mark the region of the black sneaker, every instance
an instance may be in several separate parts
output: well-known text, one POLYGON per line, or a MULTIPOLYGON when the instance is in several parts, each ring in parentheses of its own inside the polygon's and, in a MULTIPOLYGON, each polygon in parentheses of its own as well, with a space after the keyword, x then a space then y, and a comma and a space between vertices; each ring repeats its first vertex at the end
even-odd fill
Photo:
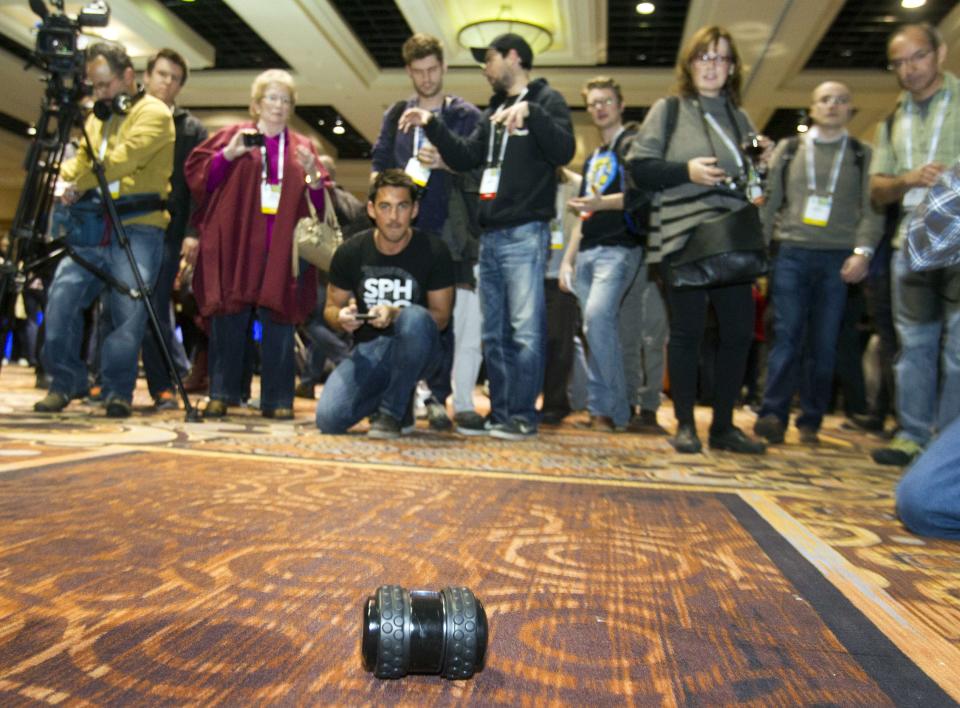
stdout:
POLYGON ((693 454, 701 452, 702 448, 702 444, 697 435, 696 428, 692 425, 680 425, 675 436, 668 441, 678 453, 689 454, 693 454))
POLYGON ((58 412, 64 409, 70 401, 70 398, 64 394, 51 391, 42 399, 34 404, 34 411, 39 412, 58 412))
POLYGON ((430 428, 436 431, 447 431, 452 429, 453 424, 447 414, 445 406, 431 396, 425 403, 428 421, 430 428))
POLYGON ((562 424, 564 419, 569 415, 569 410, 565 411, 562 409, 546 409, 542 411, 540 421, 542 425, 554 426, 558 426, 562 424))
POLYGON ((537 429, 532 425, 524 421, 517 419, 512 419, 506 423, 500 423, 491 425, 489 429, 489 436, 503 440, 518 441, 530 439, 537 437, 537 429))
POLYGON ((379 411, 371 423, 367 436, 374 439, 395 439, 400 437, 402 430, 401 423, 389 414, 379 411))
POLYGON ((770 444, 778 444, 784 442, 785 434, 785 426, 775 414, 767 414, 757 419, 754 426, 754 434, 766 439, 770 444))
POLYGON ((111 397, 106 402, 106 416, 109 418, 125 418, 130 416, 132 412, 132 405, 127 401, 117 397, 111 397))
POLYGON ((811 445, 817 445, 820 441, 819 439, 818 430, 814 428, 805 426, 798 426, 800 444, 811 445))
POLYGON ((456 426, 456 431, 461 434, 469 436, 487 436, 489 432, 486 426, 486 419, 482 416, 474 411, 463 411, 455 414, 454 419, 456 426))
POLYGON ((922 452, 921 446, 915 442, 905 438, 895 437, 887 447, 873 450, 871 456, 874 462, 881 465, 897 466, 904 467, 908 465, 922 452))
POLYGON ((626 427, 627 432, 649 435, 664 435, 668 432, 657 422, 657 413, 653 410, 641 409, 638 413, 634 413, 631 417, 626 427))
POLYGON ((766 444, 749 438, 745 435, 737 428, 732 426, 727 430, 718 434, 711 433, 709 437, 709 445, 712 450, 725 451, 746 454, 764 454, 766 451, 766 444))
POLYGON ((294 397, 315 400, 315 384, 311 381, 302 381, 295 386, 294 397))

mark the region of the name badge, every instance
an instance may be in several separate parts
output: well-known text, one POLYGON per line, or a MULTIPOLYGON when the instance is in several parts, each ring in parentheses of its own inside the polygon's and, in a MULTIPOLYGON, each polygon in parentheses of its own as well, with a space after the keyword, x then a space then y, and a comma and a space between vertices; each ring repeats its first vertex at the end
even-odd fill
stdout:
POLYGON ((562 250, 564 247, 564 234, 561 223, 556 220, 550 222, 551 236, 550 246, 551 250, 562 250))
POLYGON ((281 184, 269 184, 261 182, 261 210, 263 214, 277 214, 280 199, 281 189, 281 184))
POLYGON ((920 205, 926 196, 928 189, 921 187, 916 187, 909 190, 902 199, 902 207, 909 209, 914 209, 920 205))
POLYGON ((832 205, 832 196, 811 195, 807 197, 803 217, 803 223, 814 226, 825 227, 829 221, 832 205))
POLYGON ((483 170, 478 197, 482 200, 493 200, 497 195, 501 172, 500 167, 489 167, 483 170))
POLYGON ((414 183, 421 187, 425 187, 429 179, 431 173, 431 169, 425 166, 415 157, 411 157, 408 161, 405 168, 405 173, 411 178, 414 183))
POLYGON ((108 187, 112 198, 117 199, 120 195, 120 180, 108 183, 108 187))

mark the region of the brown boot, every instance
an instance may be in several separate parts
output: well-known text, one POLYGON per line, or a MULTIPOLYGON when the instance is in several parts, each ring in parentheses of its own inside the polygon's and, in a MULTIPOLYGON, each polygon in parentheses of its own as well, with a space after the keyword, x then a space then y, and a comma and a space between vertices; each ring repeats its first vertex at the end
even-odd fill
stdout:
POLYGON ((189 393, 195 393, 206 392, 209 386, 208 373, 208 353, 207 349, 198 349, 193 366, 187 376, 183 380, 184 390, 189 393))

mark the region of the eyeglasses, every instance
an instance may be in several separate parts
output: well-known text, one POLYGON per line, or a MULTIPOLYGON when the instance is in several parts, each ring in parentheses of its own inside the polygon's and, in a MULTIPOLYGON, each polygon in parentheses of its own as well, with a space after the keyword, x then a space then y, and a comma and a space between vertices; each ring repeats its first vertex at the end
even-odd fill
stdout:
POLYGON ((613 106, 617 103, 616 99, 609 97, 604 99, 597 99, 586 104, 587 108, 596 110, 601 108, 613 106))
POLYGON ((839 96, 827 95, 817 99, 817 103, 828 105, 844 106, 850 104, 851 100, 850 96, 843 95, 839 96))
POLYGON ((711 53, 702 53, 694 57, 695 61, 701 64, 728 65, 733 62, 733 58, 730 56, 722 55, 711 53))
POLYGON ((267 94, 262 97, 262 101, 268 103, 284 105, 288 105, 292 104, 292 99, 288 96, 276 94, 267 94))
POLYGON ((888 70, 896 72, 908 65, 912 67, 924 60, 928 56, 933 53, 934 49, 924 49, 916 52, 909 57, 892 60, 888 63, 887 68, 888 70))

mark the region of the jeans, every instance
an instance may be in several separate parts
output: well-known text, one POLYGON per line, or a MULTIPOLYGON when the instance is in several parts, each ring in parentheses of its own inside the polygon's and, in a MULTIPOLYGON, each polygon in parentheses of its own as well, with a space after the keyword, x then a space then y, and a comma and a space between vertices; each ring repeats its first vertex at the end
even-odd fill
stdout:
POLYGON ((949 539, 960 539, 960 418, 947 426, 905 473, 896 490, 897 512, 904 524, 917 534, 949 539))
POLYGON ((659 408, 663 387, 668 327, 666 308, 658 284, 649 275, 647 265, 641 264, 633 281, 624 297, 620 310, 619 318, 628 400, 630 406, 638 406, 643 410, 655 411, 659 408))
POLYGON ((782 245, 774 263, 772 279, 772 298, 774 339, 769 352, 766 387, 759 416, 774 415, 785 425, 788 421, 791 402, 799 384, 801 413, 796 420, 796 426, 818 430, 831 399, 838 341, 847 295, 847 287, 839 275, 849 252, 845 250, 816 250, 782 245), (804 351, 808 360, 801 365, 804 351))
POLYGON ((923 446, 929 441, 935 429, 944 430, 960 413, 960 267, 917 273, 909 271, 907 254, 901 249, 895 253, 892 264, 893 314, 901 349, 895 364, 897 412, 901 428, 897 435, 923 446))
POLYGON ((437 326, 427 309, 418 305, 412 305, 403 309, 394 321, 392 333, 382 335, 373 340, 356 344, 350 357, 343 361, 327 379, 316 407, 316 423, 321 432, 327 434, 342 434, 359 421, 377 411, 387 414, 399 421, 403 419, 418 381, 431 375, 438 366, 441 348, 437 326))
POLYGON ((281 408, 293 408, 295 382, 294 325, 276 321, 271 310, 251 306, 237 313, 211 316, 211 330, 209 350, 210 398, 232 405, 238 405, 249 392, 246 374, 250 367, 249 359, 251 328, 256 314, 262 325, 261 356, 261 384, 260 407, 262 411, 272 411, 281 408))
POLYGON ((611 417, 616 426, 625 426, 631 415, 624 369, 624 358, 619 329, 619 311, 624 295, 636 275, 642 254, 642 249, 622 246, 598 246, 580 252, 577 256, 574 287, 583 315, 583 330, 587 341, 588 409, 593 416, 611 417))
MULTIPOLYGON (((59 264, 49 291, 45 320, 45 340, 42 354, 46 371, 52 378, 51 391, 73 397, 83 394, 88 390, 88 370, 81 356, 84 322, 82 313, 107 286, 103 281, 67 256, 59 264)), ((106 297, 112 325, 102 344, 100 364, 103 393, 106 400, 117 398, 131 402, 136 383, 139 351, 147 323, 147 311, 143 302, 110 288, 106 297)), ((135 224, 124 227, 143 282, 149 287, 155 281, 162 257, 163 231, 159 227, 135 224)), ((79 256, 131 288, 136 288, 136 283, 127 254, 114 236, 108 246, 79 247, 75 250, 79 256)))
MULTIPOLYGON (((180 242, 169 237, 165 239, 161 266, 151 296, 151 300, 159 322, 164 341, 181 378, 189 370, 190 364, 182 343, 175 337, 175 322, 171 298, 173 283, 179 269, 180 257, 180 242)), ((152 327, 147 326, 142 346, 142 356, 145 374, 150 394, 156 398, 161 391, 174 389, 174 385, 160 346, 152 327)))
POLYGON ((515 419, 536 428, 538 416, 535 406, 543 385, 546 331, 544 284, 545 267, 550 235, 547 222, 530 222, 519 226, 485 232, 481 238, 479 261, 479 291, 482 319, 482 340, 490 387, 492 422, 503 423, 515 419))
MULTIPOLYGON (((457 287, 453 314, 453 320, 456 324, 454 328, 454 354, 452 372, 453 408, 455 413, 474 411, 475 407, 473 394, 483 360, 481 340, 481 326, 482 320, 477 290, 457 287)), ((478 267, 474 266, 475 275, 478 267)))

